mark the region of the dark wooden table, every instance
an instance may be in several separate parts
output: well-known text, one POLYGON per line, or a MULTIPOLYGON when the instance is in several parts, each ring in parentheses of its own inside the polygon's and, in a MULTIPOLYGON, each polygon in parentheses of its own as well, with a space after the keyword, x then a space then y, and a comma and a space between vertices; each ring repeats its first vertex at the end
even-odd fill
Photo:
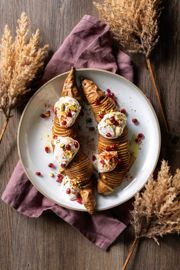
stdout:
MULTIPOLYGON (((120 236, 112 247, 109 252, 105 252, 97 248, 74 229, 50 212, 37 219, 30 219, 19 214, 8 206, 1 202, 0 207, 0 270, 7 270, 86 270, 90 269, 97 270, 101 269, 108 270, 120 270, 127 253, 131 239, 130 234, 130 229, 127 229, 124 234, 120 236)), ((170 1, 165 1, 165 10, 162 18, 161 33, 161 40, 154 53, 153 62, 156 72, 158 84, 161 90, 161 94, 170 127, 170 131, 171 135, 163 142, 164 156, 169 160, 173 170, 180 164, 180 143, 179 139, 180 131, 180 97, 179 93, 180 83, 180 20, 179 16, 180 8, 180 0, 172 0, 170 1)), ((0 0, 0 35, 6 22, 14 31, 17 18, 22 11, 26 11, 32 22, 32 29, 39 27, 42 34, 43 42, 49 43, 52 51, 56 50, 74 26, 84 14, 97 14, 91 0, 0 0)), ((180 242, 178 236, 174 236, 163 237, 158 247, 152 240, 142 240, 136 253, 136 260, 133 260, 127 269, 140 270, 176 270, 180 264, 180 242)), ((15 111, 14 115, 9 124, 6 134, 0 147, 0 180, 1 195, 5 187, 16 163, 18 159, 16 141, 17 129, 20 116, 20 112, 15 111)), ((151 99, 161 121, 155 97, 152 91, 152 86, 142 58, 136 57, 134 59, 136 74, 136 82, 139 86, 151 99)), ((164 129, 162 129, 163 138, 166 137, 164 129)))

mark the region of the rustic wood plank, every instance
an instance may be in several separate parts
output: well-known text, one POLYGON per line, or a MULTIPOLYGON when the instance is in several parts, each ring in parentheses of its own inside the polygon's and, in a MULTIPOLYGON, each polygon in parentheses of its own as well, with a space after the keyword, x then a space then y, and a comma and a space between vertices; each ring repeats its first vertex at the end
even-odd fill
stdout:
MULTIPOLYGON (((64 269, 69 270, 92 269, 97 270, 102 269, 107 270, 112 269, 117 270, 121 268, 131 240, 129 228, 116 242, 109 252, 105 252, 97 248, 83 237, 80 233, 73 229, 67 224, 51 213, 48 213, 37 219, 29 219, 19 214, 1 202, 0 205, 1 216, 0 221, 0 269, 5 270, 19 270, 23 269, 34 270, 49 270, 64 269)), ((180 10, 180 4, 178 0, 174 0, 169 2, 165 1, 167 7, 164 14, 165 28, 162 24, 162 40, 156 50, 153 63, 155 68, 162 97, 165 107, 173 136, 178 136, 168 141, 167 150, 167 156, 174 169, 179 166, 180 148, 180 143, 178 137, 180 134, 180 111, 179 107, 180 101, 179 89, 180 81, 179 75, 180 67, 179 54, 180 50, 179 48, 180 24, 178 14, 180 10)), ((85 14, 96 14, 92 4, 93 1, 84 0, 0 0, 0 35, 4 25, 7 22, 14 31, 16 19, 20 15, 21 11, 25 11, 31 19, 33 29, 40 28, 43 42, 49 43, 52 51, 56 50, 73 27, 80 19, 85 14)), ((136 260, 133 260, 127 269, 163 270, 176 269, 179 262, 179 240, 177 236, 169 236, 162 240, 159 248, 153 241, 144 240, 141 242, 136 254, 136 260)), ((20 112, 14 112, 14 116, 10 121, 3 143, 0 147, 0 189, 2 193, 14 167, 18 159, 16 144, 16 135, 20 112)), ((152 86, 142 59, 138 58, 134 58, 138 74, 138 85, 151 97, 156 110, 157 108, 156 101, 152 92, 152 86)))

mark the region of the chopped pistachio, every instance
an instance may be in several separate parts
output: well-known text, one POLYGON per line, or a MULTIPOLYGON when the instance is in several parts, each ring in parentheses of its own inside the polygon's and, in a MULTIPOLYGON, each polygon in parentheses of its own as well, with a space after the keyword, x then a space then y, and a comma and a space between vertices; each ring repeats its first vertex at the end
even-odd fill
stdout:
POLYGON ((77 110, 75 106, 74 105, 70 105, 72 106, 69 106, 70 110, 75 111, 76 113, 77 110))
POLYGON ((65 104, 61 104, 61 110, 62 112, 65 111, 65 104))
POLYGON ((64 168, 60 167, 59 171, 60 173, 64 172, 64 168))

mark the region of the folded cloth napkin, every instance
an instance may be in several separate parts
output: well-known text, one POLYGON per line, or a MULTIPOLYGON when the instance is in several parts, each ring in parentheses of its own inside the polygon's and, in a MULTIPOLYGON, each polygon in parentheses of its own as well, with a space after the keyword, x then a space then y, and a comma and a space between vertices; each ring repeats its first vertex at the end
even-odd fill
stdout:
MULTIPOLYGON (((125 204, 108 211, 98 212, 91 216, 85 212, 79 212, 63 208, 46 198, 34 188, 24 172, 20 161, 19 161, 10 179, 2 196, 2 200, 21 213, 29 217, 39 217, 45 210, 51 210, 68 223, 76 228, 85 236, 99 247, 106 250, 118 236, 126 227, 129 221, 129 205, 125 204)), ((115 52, 113 49, 112 38, 107 25, 98 20, 94 17, 87 15, 85 15, 69 35, 51 59, 45 69, 42 81, 45 82, 57 75, 68 70, 73 66, 77 68, 99 68, 119 73, 128 79, 132 81, 133 72, 129 56, 119 50, 115 52)))

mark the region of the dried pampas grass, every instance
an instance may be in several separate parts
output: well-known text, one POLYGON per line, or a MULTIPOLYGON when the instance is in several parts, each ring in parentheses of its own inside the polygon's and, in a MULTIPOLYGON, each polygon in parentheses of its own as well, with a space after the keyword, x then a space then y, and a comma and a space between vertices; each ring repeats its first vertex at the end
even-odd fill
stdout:
POLYGON ((29 37, 28 38, 29 26, 29 22, 28 17, 23 12, 17 22, 16 35, 14 41, 11 32, 8 26, 5 26, 0 45, 0 110, 4 113, 6 120, 3 126, 2 130, 0 134, 0 143, 6 129, 10 116, 11 110, 16 106, 18 101, 20 97, 29 91, 29 84, 35 77, 37 73, 44 63, 44 57, 46 56, 48 48, 48 44, 41 48, 39 45, 40 41, 40 34, 38 30, 29 37))
POLYGON ((166 161, 162 161, 161 167, 156 180, 151 175, 148 181, 143 192, 139 193, 135 196, 134 207, 133 211, 131 212, 132 216, 132 223, 135 233, 135 239, 132 244, 130 249, 126 260, 122 269, 125 270, 136 243, 138 239, 143 237, 150 238, 154 239, 158 244, 158 238, 171 233, 180 233, 180 169, 177 169, 174 176, 170 174, 169 169, 168 163, 166 161))
POLYGON ((166 161, 162 161, 161 169, 159 171, 157 179, 155 179, 151 176, 145 188, 144 192, 136 194, 134 205, 134 209, 132 212, 132 218, 133 216, 132 224, 134 228, 136 237, 145 237, 152 238, 158 243, 157 236, 163 236, 170 233, 180 233, 180 169, 177 170, 173 177, 169 172, 169 167, 166 161))
POLYGON ((159 30, 158 24, 159 22, 159 18, 161 14, 162 6, 161 7, 162 0, 105 0, 100 3, 94 2, 95 5, 101 17, 104 21, 108 23, 116 40, 117 40, 122 48, 129 53, 136 53, 143 54, 145 57, 150 76, 159 106, 167 131, 168 131, 168 124, 163 108, 160 97, 158 88, 155 79, 150 59, 151 54, 153 50, 159 39, 158 29, 159 30))
POLYGON ((102 4, 96 3, 95 4, 101 16, 110 26, 115 38, 118 40, 123 48, 130 53, 139 53, 144 54, 148 58, 150 55, 159 38, 158 31, 158 22, 161 12, 161 0, 138 0, 134 1, 130 0, 105 0, 102 4))

